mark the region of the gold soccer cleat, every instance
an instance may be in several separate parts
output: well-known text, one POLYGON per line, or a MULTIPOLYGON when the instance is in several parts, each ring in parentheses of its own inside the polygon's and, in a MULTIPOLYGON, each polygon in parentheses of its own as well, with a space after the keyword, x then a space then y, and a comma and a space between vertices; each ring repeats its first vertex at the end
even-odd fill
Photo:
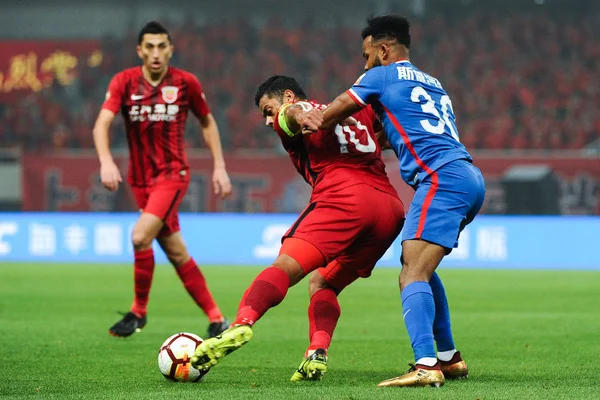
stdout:
POLYGON ((468 368, 466 362, 461 358, 460 352, 456 352, 450 361, 440 361, 440 367, 445 379, 453 380, 456 379, 468 379, 468 368))
POLYGON ((443 373, 440 369, 427 369, 420 365, 409 364, 411 367, 407 373, 400 376, 382 381, 377 385, 380 387, 389 387, 393 386, 402 387, 426 387, 424 386, 439 387, 444 385, 445 381, 443 373))

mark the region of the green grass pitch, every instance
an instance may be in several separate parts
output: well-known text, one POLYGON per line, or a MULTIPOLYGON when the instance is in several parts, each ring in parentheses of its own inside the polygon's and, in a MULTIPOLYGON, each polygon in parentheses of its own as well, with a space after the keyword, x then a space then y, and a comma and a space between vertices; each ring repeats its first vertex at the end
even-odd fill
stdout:
MULTIPOLYGON (((132 293, 132 267, 128 265, 66 265, 1 263, 0 268, 0 352, 2 363, 0 378, 0 398, 107 399, 347 399, 600 399, 600 335, 600 272, 440 270, 450 301, 455 338, 470 367, 469 381, 447 382, 443 388, 376 388, 379 381, 404 372, 412 356, 401 315, 396 269, 377 269, 371 279, 359 281, 340 296, 342 315, 330 351, 329 371, 322 382, 290 383, 289 379, 300 361, 307 342, 307 282, 291 289, 285 301, 256 324, 253 340, 242 349, 228 357, 197 384, 173 383, 163 378, 156 365, 158 347, 167 336, 180 331, 189 331, 204 335, 208 322, 190 298, 169 266, 157 266, 149 308, 149 322, 144 331, 127 339, 118 339, 108 335, 107 328, 119 318, 115 311, 128 309, 132 293)), ((203 269, 212 291, 226 315, 233 317, 242 293, 260 269, 247 267, 211 266, 203 269)))

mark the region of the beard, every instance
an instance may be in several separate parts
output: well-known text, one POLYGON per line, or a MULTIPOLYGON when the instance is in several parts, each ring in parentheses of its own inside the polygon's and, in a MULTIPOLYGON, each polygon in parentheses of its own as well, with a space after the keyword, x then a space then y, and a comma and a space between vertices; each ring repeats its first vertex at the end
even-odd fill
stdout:
POLYGON ((381 60, 378 54, 377 54, 375 58, 373 63, 373 67, 383 66, 381 65, 383 65, 381 60))

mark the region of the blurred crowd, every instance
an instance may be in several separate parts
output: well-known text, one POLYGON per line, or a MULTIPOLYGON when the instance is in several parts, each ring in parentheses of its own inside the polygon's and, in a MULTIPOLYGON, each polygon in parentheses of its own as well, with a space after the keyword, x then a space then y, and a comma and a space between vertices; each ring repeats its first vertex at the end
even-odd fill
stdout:
MULTIPOLYGON (((554 16, 542 13, 492 16, 478 10, 458 16, 429 16, 423 20, 413 19, 411 60, 417 67, 439 78, 452 99, 462 142, 469 148, 499 149, 516 148, 579 149, 600 137, 600 26, 597 15, 578 14, 554 16)), ((298 24, 301 28, 288 28, 274 17, 259 28, 241 20, 227 22, 219 21, 198 27, 192 22, 175 25, 164 21, 172 32, 176 52, 171 64, 194 72, 203 84, 211 109, 219 124, 225 149, 280 149, 277 137, 268 130, 254 104, 256 87, 273 73, 295 76, 311 98, 325 103, 350 86, 362 72, 360 26, 349 27, 342 24, 322 27, 307 19, 298 24)), ((18 145, 32 149, 75 148, 93 148, 91 130, 111 77, 120 70, 139 64, 135 51, 138 26, 125 38, 102 40, 102 62, 95 66, 80 62, 70 85, 64 86, 57 83, 39 92, 0 106, 0 146, 18 145)), ((204 148, 199 123, 191 117, 185 130, 188 147, 204 148)), ((119 118, 114 126, 112 146, 126 147, 124 130, 119 118)))

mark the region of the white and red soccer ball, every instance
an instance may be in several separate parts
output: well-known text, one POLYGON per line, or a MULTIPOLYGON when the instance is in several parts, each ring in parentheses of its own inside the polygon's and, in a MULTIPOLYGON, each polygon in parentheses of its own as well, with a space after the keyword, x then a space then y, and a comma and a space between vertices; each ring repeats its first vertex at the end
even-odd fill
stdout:
POLYGON ((197 335, 190 333, 184 332, 175 334, 166 339, 160 348, 158 355, 158 365, 161 372, 166 378, 174 381, 185 382, 199 382, 208 371, 201 371, 192 367, 190 360, 197 346, 204 341, 197 335))

